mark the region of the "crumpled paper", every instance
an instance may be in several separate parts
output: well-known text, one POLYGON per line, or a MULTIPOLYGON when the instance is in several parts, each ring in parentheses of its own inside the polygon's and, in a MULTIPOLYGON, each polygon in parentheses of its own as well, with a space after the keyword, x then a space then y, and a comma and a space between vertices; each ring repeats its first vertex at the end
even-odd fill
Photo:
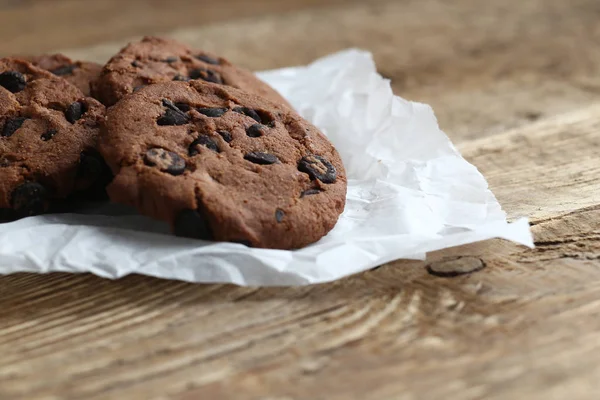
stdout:
POLYGON ((445 134, 439 129, 432 109, 427 105, 408 101, 393 95, 389 82, 378 75, 370 53, 358 50, 349 50, 320 59, 308 66, 264 72, 258 75, 280 91, 303 116, 321 129, 340 151, 349 179, 346 208, 333 231, 317 243, 300 250, 290 251, 248 248, 240 244, 203 242, 170 236, 166 224, 137 215, 134 210, 115 205, 91 205, 74 214, 36 216, 0 225, 0 274, 19 272, 90 272, 105 278, 117 278, 133 273, 194 282, 216 282, 258 286, 303 285, 331 281, 398 259, 423 259, 427 252, 492 238, 502 238, 529 246, 533 244, 528 222, 523 219, 510 224, 483 177, 474 166, 463 159, 445 134))

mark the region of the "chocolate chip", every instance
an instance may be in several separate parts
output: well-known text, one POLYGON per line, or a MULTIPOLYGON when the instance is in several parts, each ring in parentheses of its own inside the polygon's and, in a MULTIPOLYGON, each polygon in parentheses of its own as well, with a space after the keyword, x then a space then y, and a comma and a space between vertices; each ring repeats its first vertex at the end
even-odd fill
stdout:
POLYGON ((186 209, 179 212, 175 219, 173 226, 174 234, 177 236, 205 240, 211 240, 213 236, 208 220, 199 212, 194 210, 186 209))
POLYGON ((131 65, 136 68, 139 68, 143 66, 144 65, 137 60, 133 60, 135 61, 131 62, 131 65))
POLYGON ((198 68, 193 70, 189 72, 189 79, 201 79, 205 81, 219 84, 223 83, 222 79, 219 73, 211 70, 202 68, 198 68))
POLYGON ((183 114, 191 109, 191 108, 188 104, 181 102, 173 102, 167 99, 162 99, 162 103, 164 107, 171 110, 175 112, 183 113, 183 114))
POLYGON ((148 85, 139 85, 141 86, 137 86, 133 88, 133 93, 137 92, 138 91, 147 86, 148 85))
POLYGON ((275 155, 267 153, 259 152, 250 152, 245 155, 244 158, 249 161, 257 164, 264 165, 268 165, 276 163, 279 161, 275 155))
POLYGON ((247 116, 264 125, 267 125, 271 127, 275 127, 275 122, 269 113, 265 112, 261 110, 257 110, 245 107, 234 107, 233 111, 247 116))
POLYGON ((11 160, 6 157, 0 157, 0 167, 5 168, 3 167, 7 167, 11 165, 11 160))
POLYGON ((215 83, 219 84, 223 84, 223 82, 222 78, 220 74, 211 70, 208 70, 207 72, 207 76, 204 78, 202 78, 206 81, 215 83))
POLYGON ((219 65, 220 63, 220 61, 219 60, 207 55, 203 54, 198 54, 200 55, 193 56, 197 59, 209 64, 215 65, 219 65))
POLYGON ((21 217, 36 215, 43 213, 48 209, 48 193, 45 187, 36 182, 26 182, 17 187, 12 193, 10 203, 13 210, 21 217))
POLYGON ((173 63, 178 61, 178 57, 172 56, 165 58, 163 61, 167 63, 173 63))
POLYGON ((65 113, 65 117, 67 121, 73 124, 80 119, 87 110, 86 105, 81 102, 77 101, 70 104, 65 113))
POLYGON ((168 99, 162 99, 161 103, 165 108, 170 109, 177 112, 181 111, 177 106, 175 103, 168 99))
POLYGON ((302 192, 300 196, 300 198, 302 198, 306 196, 315 195, 320 193, 323 191, 320 189, 309 189, 307 190, 302 192))
POLYGON ((152 148, 146 152, 144 160, 146 165, 156 167, 162 171, 174 175, 181 175, 185 170, 186 164, 184 159, 177 154, 161 148, 152 148))
POLYGON ((71 65, 67 65, 56 68, 57 69, 50 70, 51 73, 58 76, 71 75, 73 72, 77 67, 76 65, 72 64, 71 65))
POLYGON ((212 118, 220 117, 225 114, 228 110, 227 108, 197 108, 197 111, 202 114, 208 117, 214 117, 212 118))
POLYGON ((275 216, 277 222, 280 224, 285 216, 285 212, 284 211, 280 209, 276 209, 275 216))
POLYGON ((19 92, 25 89, 26 85, 27 85, 26 80, 24 75, 17 71, 7 71, 0 74, 0 86, 1 86, 13 93, 19 92))
POLYGON ((335 182, 337 175, 335 167, 328 161, 324 158, 318 155, 307 155, 301 159, 298 165, 299 170, 308 174, 311 179, 317 179, 324 183, 330 184, 335 182))
POLYGON ((245 107, 235 107, 237 108, 233 108, 233 111, 247 116, 252 118, 259 123, 263 122, 261 117, 255 110, 245 107))
POLYGON ((187 112, 191 110, 191 108, 188 104, 180 102, 173 103, 175 107, 183 112, 187 112))
POLYGON ((101 155, 96 150, 86 150, 80 154, 80 160, 76 176, 76 186, 78 190, 76 194, 72 195, 71 197, 80 201, 91 201, 108 200, 105 188, 113 180, 113 174, 101 155))
POLYGON ((183 125, 188 123, 189 119, 187 115, 174 104, 174 103, 167 99, 163 99, 162 102, 163 105, 166 109, 165 113, 157 119, 157 124, 163 126, 183 125))
POLYGON ((198 146, 203 146, 213 151, 219 152, 218 146, 214 139, 207 135, 201 135, 190 144, 188 152, 190 156, 194 156, 199 153, 198 146))
POLYGON ((173 81, 184 81, 186 82, 190 80, 191 79, 182 75, 178 74, 173 79, 173 81))
POLYGON ((246 129, 246 132, 247 136, 255 138, 260 137, 264 135, 264 131, 263 131, 266 127, 263 125, 259 124, 255 124, 246 129))
POLYGON ((189 72, 189 78, 192 79, 198 79, 202 77, 202 74, 206 74, 206 70, 204 69, 194 69, 189 72))
POLYGON ((223 139, 225 141, 228 143, 232 141, 232 137, 231 133, 227 131, 221 130, 222 131, 217 131, 217 132, 223 139))
POLYGON ((57 130, 51 128, 41 135, 41 139, 45 141, 47 141, 51 139, 57 134, 57 130))
POLYGON ((27 118, 23 117, 15 117, 6 120, 2 131, 1 136, 5 137, 9 137, 13 135, 22 125, 27 118))
POLYGON ((79 167, 77 173, 77 178, 86 178, 94 181, 100 177, 104 173, 106 166, 105 162, 99 154, 88 152, 82 152, 80 156, 80 160, 79 167))

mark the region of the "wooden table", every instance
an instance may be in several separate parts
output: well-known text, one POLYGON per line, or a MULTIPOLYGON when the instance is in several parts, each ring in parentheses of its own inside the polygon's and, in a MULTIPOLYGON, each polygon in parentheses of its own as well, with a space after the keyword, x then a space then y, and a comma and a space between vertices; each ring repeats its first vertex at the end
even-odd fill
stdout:
POLYGON ((190 1, 104 0, 0 0, 0 54, 62 50, 73 56, 102 61, 131 38, 147 33, 165 33, 196 46, 216 51, 254 70, 306 63, 333 51, 354 46, 372 50, 382 73, 392 79, 396 94, 432 104, 443 128, 467 158, 480 169, 512 219, 529 215, 538 248, 530 250, 502 241, 491 241, 432 254, 426 263, 400 261, 332 284, 288 289, 239 288, 227 285, 197 285, 133 276, 114 282, 90 276, 17 274, 0 278, 0 399, 273 399, 404 399, 598 399, 600 391, 600 12, 598 0, 386 0, 372 1, 266 0, 190 1), (432 276, 426 267, 435 261, 434 267, 455 270, 485 264, 479 272, 447 278, 432 276))

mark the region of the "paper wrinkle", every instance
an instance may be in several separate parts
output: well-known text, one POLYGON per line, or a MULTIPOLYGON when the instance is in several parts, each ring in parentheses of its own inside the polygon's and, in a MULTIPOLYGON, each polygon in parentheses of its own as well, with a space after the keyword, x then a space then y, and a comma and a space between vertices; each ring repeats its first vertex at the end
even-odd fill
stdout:
POLYGON ((510 224, 483 176, 463 158, 438 126, 433 110, 427 105, 408 101, 393 95, 390 82, 379 75, 370 53, 352 49, 325 57, 307 66, 259 73, 259 77, 280 91, 303 116, 322 130, 335 145, 343 159, 349 179, 346 208, 335 228, 316 244, 294 251, 248 248, 240 244, 204 242, 170 236, 167 224, 137 215, 131 208, 109 204, 92 204, 78 213, 38 216, 0 225, 0 274, 19 272, 90 272, 105 278, 118 278, 133 273, 192 282, 231 283, 239 285, 266 286, 301 285, 332 281, 398 259, 422 259, 431 251, 494 238, 501 238, 528 246, 534 246, 527 220, 522 219, 510 224))

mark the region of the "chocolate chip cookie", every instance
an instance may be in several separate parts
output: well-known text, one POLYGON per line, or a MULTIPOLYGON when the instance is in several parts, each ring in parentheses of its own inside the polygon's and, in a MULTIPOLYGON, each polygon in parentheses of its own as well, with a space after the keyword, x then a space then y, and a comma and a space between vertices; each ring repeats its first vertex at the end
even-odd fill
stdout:
POLYGON ((90 86, 91 82, 96 80, 99 76, 102 69, 102 65, 92 62, 78 61, 74 61, 67 57, 61 54, 50 54, 38 56, 26 57, 24 59, 30 62, 35 66, 48 71, 67 80, 81 90, 85 96, 90 96, 91 91, 90 86))
POLYGON ((332 229, 344 207, 347 182, 343 165, 337 151, 318 129, 284 106, 235 88, 198 81, 161 83, 149 86, 123 99, 108 110, 105 128, 101 136, 99 149, 116 176, 107 190, 112 201, 134 206, 143 214, 167 221, 177 235, 208 240, 237 242, 256 247, 283 249, 300 248, 318 240, 332 229))
POLYGON ((58 199, 64 199, 76 191, 90 189, 97 181, 102 171, 102 160, 95 148, 99 131, 105 112, 104 106, 92 98, 86 98, 80 90, 63 79, 22 60, 6 58, 0 60, 0 218, 11 219, 43 213, 58 199))
POLYGON ((173 40, 155 37, 146 37, 140 41, 130 44, 124 48, 105 65, 100 77, 92 86, 92 94, 107 106, 111 106, 126 95, 150 84, 169 81, 181 81, 198 80, 240 88, 248 92, 260 95, 274 102, 283 104, 289 107, 289 103, 271 87, 257 78, 252 72, 235 66, 225 59, 199 50, 192 49, 185 45, 173 40))

